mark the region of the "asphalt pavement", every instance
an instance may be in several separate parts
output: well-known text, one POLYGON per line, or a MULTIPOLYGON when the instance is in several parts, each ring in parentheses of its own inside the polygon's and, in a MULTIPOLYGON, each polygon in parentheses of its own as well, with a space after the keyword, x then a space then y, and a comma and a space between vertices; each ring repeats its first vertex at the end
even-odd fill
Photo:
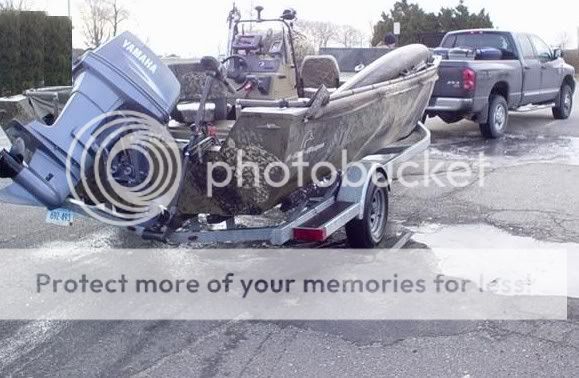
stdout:
MULTIPOLYGON (((162 321, 141 322, 131 321, 0 321, 0 374, 18 376, 176 376, 371 376, 488 376, 492 375, 549 376, 576 376, 579 371, 579 306, 570 298, 568 321, 482 321, 343 321, 291 322, 235 321, 224 322, 162 321)), ((448 246, 550 246, 579 244, 579 111, 578 107, 567 121, 554 121, 549 110, 511 116, 511 126, 506 136, 499 140, 482 140, 477 125, 467 122, 447 126, 438 120, 429 120, 427 124, 434 134, 428 160, 441 177, 453 162, 464 161, 478 174, 481 170, 477 162, 482 153, 489 165, 482 173, 486 184, 482 187, 470 183, 461 188, 437 186, 406 188, 395 181, 392 189, 390 221, 399 229, 411 231, 413 235, 407 247, 434 248, 448 246)), ((80 219, 70 228, 46 225, 44 211, 2 204, 0 208, 0 247, 5 248, 87 248, 168 248, 156 243, 143 241, 127 231, 100 225, 90 220, 80 219)), ((331 240, 334 246, 346 245, 342 231, 331 240)), ((421 178, 417 172, 407 172, 407 178, 421 178)), ((426 162, 420 157, 416 161, 422 166, 426 162)))

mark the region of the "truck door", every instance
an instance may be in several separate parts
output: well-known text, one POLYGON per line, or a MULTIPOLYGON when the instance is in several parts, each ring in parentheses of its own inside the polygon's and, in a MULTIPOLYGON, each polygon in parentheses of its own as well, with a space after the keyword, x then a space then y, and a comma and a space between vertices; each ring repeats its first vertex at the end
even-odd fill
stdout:
POLYGON ((530 39, 526 34, 519 34, 517 37, 521 51, 522 57, 521 57, 523 72, 522 105, 541 102, 542 90, 541 80, 542 70, 542 64, 536 54, 530 39))
POLYGON ((535 35, 531 35, 530 38, 534 46, 536 54, 541 64, 541 81, 542 95, 541 97, 542 101, 554 101, 559 93, 562 80, 559 70, 560 63, 559 59, 554 59, 552 51, 548 45, 541 39, 535 35))

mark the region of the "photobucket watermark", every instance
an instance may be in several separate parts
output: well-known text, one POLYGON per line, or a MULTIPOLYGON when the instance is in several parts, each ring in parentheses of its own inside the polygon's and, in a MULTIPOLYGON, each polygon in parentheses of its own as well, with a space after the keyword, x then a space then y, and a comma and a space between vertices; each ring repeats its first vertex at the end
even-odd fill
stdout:
POLYGON ((399 161, 401 155, 373 155, 354 160, 347 150, 337 151, 329 158, 322 158, 327 151, 322 145, 307 148, 287 156, 277 156, 256 146, 231 150, 232 146, 222 146, 207 153, 194 156, 182 144, 178 144, 166 127, 148 115, 135 112, 122 111, 104 114, 96 118, 79 130, 68 152, 67 179, 71 198, 89 215, 102 222, 119 226, 132 226, 155 220, 161 215, 165 216, 192 184, 200 194, 225 202, 254 195, 253 199, 267 198, 275 189, 285 193, 286 198, 301 189, 342 187, 364 188, 371 183, 381 188, 393 185, 409 188, 462 188, 472 185, 484 186, 486 174, 490 165, 483 153, 471 160, 447 160, 433 159, 428 151, 410 161, 399 161), (72 161, 75 151, 80 149, 82 153, 78 164, 72 161), (188 164, 193 158, 198 158, 202 166, 188 164), (91 131, 94 125, 99 125, 97 131, 91 131))
POLYGON ((339 182, 342 187, 361 187, 370 182, 379 187, 388 187, 394 183, 406 188, 462 188, 473 185, 485 186, 485 176, 491 165, 482 152, 477 159, 465 161, 460 160, 444 161, 432 159, 428 151, 424 152, 422 158, 398 163, 392 160, 390 164, 386 156, 374 155, 352 163, 348 157, 348 150, 343 150, 338 164, 327 161, 318 161, 314 163, 304 160, 304 154, 295 154, 290 162, 275 161, 264 165, 247 158, 245 152, 241 149, 237 151, 234 164, 221 161, 207 163, 206 194, 210 198, 214 196, 217 189, 232 187, 248 189, 265 187, 274 188, 282 188, 294 183, 299 189, 312 184, 320 188, 331 187, 339 182))
POLYGON ((166 127, 153 118, 143 113, 130 111, 117 111, 100 115, 78 130, 68 152, 66 164, 67 181, 71 197, 79 203, 86 214, 104 223, 124 227, 135 226, 156 218, 166 209, 179 194, 179 181, 182 176, 182 152, 166 127), (79 169, 80 179, 76 178, 73 158, 75 149, 82 149, 81 161, 79 169), (92 127, 99 124, 97 131, 91 133, 92 127))

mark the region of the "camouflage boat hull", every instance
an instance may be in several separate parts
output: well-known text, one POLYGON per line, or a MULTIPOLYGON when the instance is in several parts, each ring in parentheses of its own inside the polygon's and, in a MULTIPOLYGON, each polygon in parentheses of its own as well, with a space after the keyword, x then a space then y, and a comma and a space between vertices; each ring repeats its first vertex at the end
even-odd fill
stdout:
MULTIPOLYGON (((313 116, 311 108, 247 108, 243 110, 220 151, 208 154, 202 162, 195 160, 189 162, 178 207, 181 212, 187 214, 252 215, 261 213, 276 206, 286 197, 300 188, 297 169, 293 164, 300 155, 309 166, 303 170, 305 183, 312 182, 313 165, 324 161, 340 170, 342 164, 360 160, 407 136, 422 117, 431 95, 437 77, 437 65, 427 69, 408 76, 379 84, 344 92, 334 97, 313 116), (289 169, 289 182, 279 189, 265 183, 265 168, 271 163, 287 165, 289 169), (208 187, 210 182, 222 182, 222 177, 208 177, 208 175, 220 176, 219 171, 208 172, 207 164, 220 162, 230 166, 234 177, 242 177, 241 181, 235 180, 223 188, 208 187), (246 165, 254 163, 259 167, 259 171, 239 165, 239 154, 243 155, 242 163, 246 165)), ((270 170, 271 181, 284 178, 287 174, 280 171, 270 170)), ((328 174, 328 170, 322 169, 315 172, 321 175, 328 174)))

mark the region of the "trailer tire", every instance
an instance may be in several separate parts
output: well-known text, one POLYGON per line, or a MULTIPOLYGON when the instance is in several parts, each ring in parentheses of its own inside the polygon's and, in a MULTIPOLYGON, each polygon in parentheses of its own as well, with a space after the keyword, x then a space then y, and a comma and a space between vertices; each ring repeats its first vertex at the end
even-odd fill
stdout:
POLYGON ((504 135, 504 133, 508 126, 509 115, 508 104, 505 98, 500 95, 496 94, 491 96, 489 103, 489 110, 487 122, 479 124, 482 137, 489 139, 495 139, 504 135))
MULTIPOLYGON (((376 185, 372 179, 368 188, 364 205, 364 212, 363 219, 355 219, 349 222, 346 226, 346 233, 350 247, 358 249, 370 249, 376 247, 383 241, 385 237, 388 218, 388 191, 385 185, 376 185)), ((379 179, 379 183, 386 182, 386 178, 381 173, 379 179)))

